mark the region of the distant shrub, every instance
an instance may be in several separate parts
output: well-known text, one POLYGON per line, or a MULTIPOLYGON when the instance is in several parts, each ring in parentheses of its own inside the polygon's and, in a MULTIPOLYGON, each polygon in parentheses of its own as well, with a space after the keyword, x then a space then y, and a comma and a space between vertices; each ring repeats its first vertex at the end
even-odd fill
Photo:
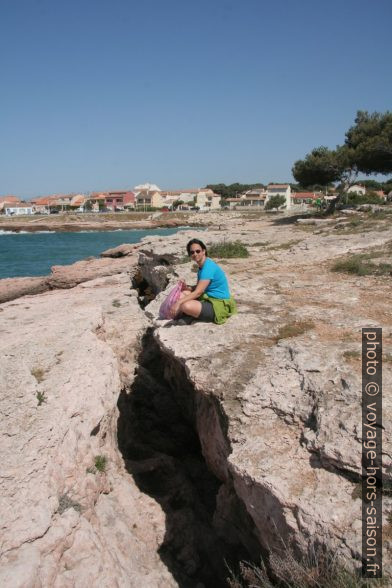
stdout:
POLYGON ((363 194, 353 193, 349 193, 346 195, 347 199, 347 204, 355 205, 368 204, 376 204, 381 205, 385 204, 384 200, 377 195, 371 192, 361 195, 363 194))
POLYGON ((267 202, 265 205, 265 210, 270 210, 274 208, 278 208, 286 203, 286 199, 285 196, 281 195, 275 195, 277 196, 272 196, 267 202))
POLYGON ((239 241, 227 241, 211 245, 208 249, 208 253, 210 257, 225 258, 245 258, 249 256, 249 252, 247 248, 244 244, 239 241))
POLYGON ((369 275, 376 272, 375 271, 377 267, 376 265, 370 262, 364 263, 362 255, 354 255, 349 258, 342 260, 336 262, 332 267, 332 271, 337 272, 347 273, 362 276, 369 275))

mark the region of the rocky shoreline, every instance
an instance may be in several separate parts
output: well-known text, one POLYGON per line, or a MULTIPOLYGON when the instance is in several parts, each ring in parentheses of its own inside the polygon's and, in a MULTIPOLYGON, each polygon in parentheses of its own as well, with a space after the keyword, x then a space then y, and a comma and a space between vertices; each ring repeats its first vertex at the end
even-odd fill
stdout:
POLYGON ((193 226, 203 226, 206 222, 200 216, 190 215, 163 215, 155 213, 155 214, 145 215, 142 220, 133 219, 129 221, 115 216, 110 220, 97 218, 87 220, 76 216, 70 217, 64 216, 53 218, 21 220, 17 219, 10 220, 0 219, 0 231, 8 231, 17 233, 22 232, 40 232, 44 231, 63 232, 104 231, 141 229, 169 228, 183 226, 185 223, 193 226))
MULTIPOLYGON (((332 262, 349 254, 390 251, 392 230, 389 223, 364 221, 360 228, 343 217, 321 226, 301 227, 287 219, 249 219, 227 214, 217 215, 213 226, 199 236, 209 244, 228 238, 246 243, 250 258, 223 260, 240 313, 222 326, 199 324, 183 326, 173 321, 157 321, 157 310, 170 285, 180 277, 192 282, 196 276, 183 260, 185 243, 198 232, 185 230, 169 237, 148 237, 122 257, 104 258, 95 266, 77 265, 54 271, 47 291, 1 300, 0 408, 2 412, 0 502, 3 531, 0 541, 0 584, 17 587, 56 586, 144 586, 149 587, 226 585, 225 559, 235 568, 240 559, 256 562, 261 555, 280 555, 288 545, 299 558, 320 545, 350 569, 361 566, 361 502, 357 496, 361 473, 360 428, 360 335, 362 326, 382 326, 384 331, 384 390, 391 386, 392 316, 389 303, 391 276, 358 276, 331 272, 332 262)), ((384 395, 384 484, 391 479, 392 402, 384 395)), ((384 495, 384 574, 392 573, 392 499, 384 495)))

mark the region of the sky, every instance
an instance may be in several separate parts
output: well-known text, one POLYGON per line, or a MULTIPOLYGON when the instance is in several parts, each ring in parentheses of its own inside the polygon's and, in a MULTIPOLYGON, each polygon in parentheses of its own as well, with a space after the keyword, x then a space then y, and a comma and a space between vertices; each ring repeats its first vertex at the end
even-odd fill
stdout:
POLYGON ((24 198, 50 194, 129 188, 148 181, 166 189, 196 188, 212 183, 292 182, 291 165, 319 144, 333 148, 344 142, 344 134, 354 122, 357 110, 380 111, 392 110, 392 45, 390 37, 392 1, 381 0, 147 0, 0 0, 0 195, 14 194, 24 198))

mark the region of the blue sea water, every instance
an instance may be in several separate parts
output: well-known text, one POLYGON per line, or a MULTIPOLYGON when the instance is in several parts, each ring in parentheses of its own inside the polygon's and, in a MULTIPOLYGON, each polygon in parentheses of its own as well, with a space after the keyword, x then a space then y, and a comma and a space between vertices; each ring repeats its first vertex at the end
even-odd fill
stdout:
POLYGON ((5 278, 23 276, 37 276, 49 274, 52 265, 66 265, 93 256, 98 257, 100 253, 107 249, 125 243, 136 243, 146 236, 151 235, 158 235, 162 236, 174 234, 179 228, 139 230, 123 230, 102 232, 68 232, 14 233, 0 232, 0 278, 5 278))

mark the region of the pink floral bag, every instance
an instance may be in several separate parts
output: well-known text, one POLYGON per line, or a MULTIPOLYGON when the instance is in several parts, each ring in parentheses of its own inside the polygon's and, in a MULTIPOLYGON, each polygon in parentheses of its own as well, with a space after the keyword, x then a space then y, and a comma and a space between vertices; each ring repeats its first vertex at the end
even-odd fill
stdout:
POLYGON ((176 318, 171 316, 170 312, 172 307, 180 298, 181 292, 186 289, 186 285, 184 281, 180 280, 174 288, 170 292, 167 297, 163 302, 160 307, 159 312, 159 319, 167 319, 176 318))

